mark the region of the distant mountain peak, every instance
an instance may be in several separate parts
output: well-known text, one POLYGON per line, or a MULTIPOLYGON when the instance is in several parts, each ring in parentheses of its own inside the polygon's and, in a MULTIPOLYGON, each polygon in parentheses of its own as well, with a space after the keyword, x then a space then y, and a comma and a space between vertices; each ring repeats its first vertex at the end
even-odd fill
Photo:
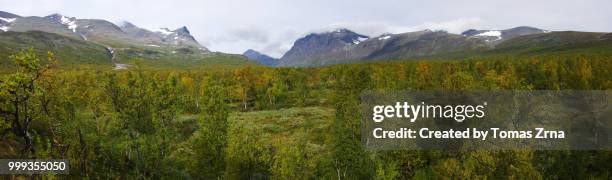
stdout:
POLYGON ((52 14, 44 17, 49 18, 64 25, 69 29, 74 32, 76 32, 78 25, 76 24, 76 20, 78 20, 74 17, 70 17, 62 15, 58 13, 53 13, 55 14, 52 14))
POLYGON ((48 18, 58 21, 58 22, 72 20, 76 20, 76 18, 75 17, 71 17, 63 15, 58 13, 53 13, 55 14, 52 14, 44 17, 48 18))
POLYGON ((335 29, 332 31, 330 32, 333 33, 354 33, 354 32, 346 28, 339 28, 335 29))
POLYGON ((522 29, 526 29, 537 30, 541 30, 541 29, 529 26, 519 26, 517 27, 512 28, 509 30, 515 29, 513 30, 522 29))
POLYGON ((273 58, 269 56, 259 52, 252 49, 249 49, 243 53, 244 56, 251 60, 253 60, 257 61, 262 64, 266 65, 270 65, 273 66, 278 64, 279 62, 279 60, 275 58, 273 58))
POLYGON ((189 32, 185 27, 179 28, 175 30, 170 30, 169 28, 163 27, 164 28, 160 28, 149 30, 156 33, 159 33, 165 36, 176 35, 190 34, 189 33, 189 32))
POLYGON ((184 27, 179 28, 173 31, 178 33, 181 34, 190 34, 190 32, 187 28, 186 26, 182 26, 184 27))
POLYGON ((172 34, 173 32, 167 28, 159 28, 157 29, 153 29, 150 31, 154 32, 159 33, 166 36, 172 34))
POLYGON ((154 47, 168 46, 170 48, 179 48, 190 47, 199 49, 203 51, 209 51, 197 42, 188 29, 184 26, 174 30, 163 28, 152 30, 141 28, 127 21, 122 21, 113 23, 102 19, 80 19, 56 13, 45 16, 30 16, 22 18, 19 16, 9 13, 0 11, 0 32, 5 31, 16 31, 20 32, 33 31, 40 31, 58 34, 75 38, 79 38, 86 41, 92 41, 106 45, 121 46, 131 46, 138 45, 154 47))
POLYGON ((246 50, 243 54, 256 54, 254 53, 261 54, 259 52, 252 49, 250 49, 246 50))
POLYGON ((46 16, 44 17, 50 18, 55 18, 64 16, 58 13, 54 13, 46 16))
POLYGON ((385 33, 372 38, 349 31, 344 30, 333 32, 315 34, 304 37, 297 40, 292 48, 284 54, 280 61, 280 66, 313 66, 365 60, 402 58, 424 56, 439 53, 446 53, 458 51, 470 51, 488 47, 485 42, 480 41, 442 31, 433 31, 425 28, 425 30, 395 34, 385 33))
POLYGON ((461 35, 466 36, 471 36, 477 34, 478 34, 478 30, 474 29, 468 29, 461 33, 461 35))
POLYGON ((162 34, 167 36, 173 34, 177 34, 175 35, 181 36, 190 35, 190 31, 188 30, 186 26, 183 26, 183 27, 173 30, 168 29, 170 28, 161 28, 150 30, 153 32, 161 33, 162 34))
POLYGON ((351 30, 344 28, 339 28, 332 31, 323 33, 313 33, 301 39, 308 41, 306 40, 318 39, 322 37, 326 37, 326 38, 339 40, 347 44, 352 44, 356 45, 368 39, 369 39, 369 37, 364 35, 359 34, 351 30))

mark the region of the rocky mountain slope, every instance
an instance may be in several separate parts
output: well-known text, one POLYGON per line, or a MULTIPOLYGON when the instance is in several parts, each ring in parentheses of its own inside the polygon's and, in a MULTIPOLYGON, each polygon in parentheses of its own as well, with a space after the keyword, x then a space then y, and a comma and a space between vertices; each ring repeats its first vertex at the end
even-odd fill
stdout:
POLYGON ((14 54, 23 49, 32 48, 40 55, 42 59, 46 59, 46 51, 52 51, 63 66, 80 65, 101 65, 110 67, 114 66, 110 60, 111 56, 106 50, 104 46, 89 41, 85 41, 57 34, 38 31, 21 32, 9 31, 7 32, 0 32, 0 69, 12 64, 12 62, 5 59, 11 55, 14 54))
POLYGON ((39 47, 44 50, 67 51, 66 56, 71 55, 87 60, 78 50, 79 45, 86 47, 84 51, 96 54, 94 62, 98 62, 100 52, 105 52, 109 62, 116 64, 127 64, 135 59, 154 60, 158 62, 185 61, 194 61, 219 57, 223 59, 241 59, 236 64, 257 62, 261 64, 276 66, 314 66, 382 60, 399 60, 425 58, 454 58, 479 57, 498 53, 530 54, 544 52, 569 52, 577 48, 588 48, 595 47, 599 50, 607 50, 611 43, 609 33, 571 32, 553 32, 532 27, 524 26, 500 30, 482 30, 472 29, 456 34, 440 31, 425 30, 395 34, 388 33, 371 37, 346 29, 339 29, 327 32, 312 33, 296 40, 291 48, 279 60, 253 50, 247 50, 242 56, 219 53, 213 53, 198 43, 186 26, 173 30, 165 28, 151 30, 139 27, 129 22, 115 24, 102 19, 82 19, 56 14, 42 17, 34 16, 22 16, 0 11, 0 33, 5 42, 1 43, 0 54, 10 53, 27 46, 39 47), (36 42, 35 38, 40 38, 42 42, 36 42), (70 43, 65 45, 60 43, 70 43))
POLYGON ((435 31, 427 30, 395 34, 383 34, 377 37, 368 37, 346 29, 320 33, 313 33, 297 40, 292 48, 280 59, 279 66, 314 66, 382 60, 400 60, 426 58, 441 59, 453 59, 480 58, 490 56, 504 56, 559 55, 578 52, 604 54, 608 51, 612 51, 612 33, 584 32, 570 31, 556 32, 525 26, 501 30, 479 30, 471 29, 459 34, 455 34, 442 31, 435 31))
POLYGON ((470 29, 460 34, 464 36, 471 37, 481 39, 491 44, 495 45, 507 40, 515 37, 533 34, 546 33, 551 32, 549 31, 540 29, 532 27, 526 26, 522 26, 503 30, 482 30, 470 29))
POLYGON ((427 30, 397 34, 384 34, 380 36, 372 38, 362 35, 346 29, 340 29, 335 31, 323 33, 314 33, 297 40, 292 48, 282 57, 279 65, 286 66, 307 66, 332 64, 381 59, 393 59, 463 51, 474 51, 487 49, 491 47, 483 40, 440 31, 435 31, 427 30))
POLYGON ((142 46, 159 47, 163 46, 177 48, 192 48, 201 51, 209 51, 197 42, 186 27, 182 27, 175 30, 171 30, 164 28, 157 30, 149 30, 135 26, 133 23, 125 22, 119 26, 106 20, 96 19, 80 19, 59 14, 54 14, 43 17, 34 16, 24 17, 5 12, 0 11, 0 15, 1 31, 15 31, 19 32, 36 31, 40 31, 59 34, 88 41, 96 42, 107 46, 111 46, 114 48, 136 46, 142 46))
POLYGON ((145 60, 148 65, 162 67, 186 67, 208 65, 230 65, 253 64, 242 56, 215 52, 211 52, 205 47, 199 44, 191 34, 187 27, 182 27, 175 30, 164 28, 153 30, 144 29, 128 22, 121 23, 117 25, 108 21, 99 19, 82 19, 55 14, 42 17, 34 16, 21 16, 6 12, 0 11, 0 38, 4 42, 0 42, 0 55, 7 57, 21 49, 33 47, 44 57, 46 51, 52 51, 61 57, 60 64, 105 64, 125 67, 139 59, 145 60))
POLYGON ((278 64, 279 62, 279 60, 275 58, 269 57, 271 56, 266 55, 254 50, 250 49, 243 53, 244 56, 251 60, 253 60, 265 65, 272 66, 274 66, 278 64))
POLYGON ((347 29, 339 29, 331 32, 321 33, 313 33, 297 40, 289 51, 284 54, 280 61, 280 65, 298 65, 317 64, 319 65, 328 64, 333 61, 349 59, 354 59, 356 55, 350 52, 358 45, 370 38, 366 36, 361 35, 347 29))

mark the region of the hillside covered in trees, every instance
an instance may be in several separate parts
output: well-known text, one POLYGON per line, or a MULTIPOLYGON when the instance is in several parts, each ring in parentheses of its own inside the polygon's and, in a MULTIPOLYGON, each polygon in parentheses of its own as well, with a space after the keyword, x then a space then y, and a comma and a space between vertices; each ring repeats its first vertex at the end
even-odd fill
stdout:
POLYGON ((14 63, 15 68, 6 70, 0 77, 0 128, 2 135, 0 142, 0 158, 69 159, 70 175, 41 175, 36 178, 149 179, 409 179, 473 179, 610 179, 612 166, 612 151, 534 151, 530 150, 480 151, 367 151, 361 146, 359 125, 360 119, 359 106, 361 93, 370 90, 612 90, 612 63, 610 56, 591 49, 585 53, 549 53, 536 56, 520 56, 490 55, 460 60, 438 60, 390 61, 361 64, 338 65, 314 68, 274 68, 249 64, 219 68, 194 69, 164 68, 141 62, 126 70, 115 71, 104 68, 66 68, 57 66, 60 57, 52 53, 42 56, 33 50, 23 50, 7 59, 2 57, 2 64, 14 63))

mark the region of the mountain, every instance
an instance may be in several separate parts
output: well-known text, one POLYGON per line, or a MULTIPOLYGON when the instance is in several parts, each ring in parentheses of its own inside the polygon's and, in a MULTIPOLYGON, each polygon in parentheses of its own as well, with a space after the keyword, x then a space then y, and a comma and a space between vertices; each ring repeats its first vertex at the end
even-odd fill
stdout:
POLYGON ((154 42, 160 42, 162 41, 162 37, 157 33, 155 33, 149 30, 138 27, 135 25, 127 21, 124 21, 120 23, 119 27, 122 31, 131 36, 140 39, 147 41, 154 42))
POLYGON ((556 32, 525 26, 501 30, 481 30, 471 29, 459 34, 455 34, 442 31, 435 31, 427 30, 395 34, 386 33, 376 37, 368 37, 346 29, 340 29, 335 31, 320 33, 313 33, 296 40, 292 48, 280 59, 279 66, 314 66, 382 60, 417 59, 421 58, 434 59, 457 59, 484 58, 490 56, 518 56, 563 55, 581 53, 605 55, 612 55, 612 37, 612 33, 565 31, 556 32))
POLYGON ((157 47, 162 46, 174 48, 190 48, 196 51, 201 51, 208 52, 208 49, 200 45, 190 33, 187 27, 182 27, 175 30, 168 30, 166 27, 156 31, 152 31, 138 27, 131 23, 125 22, 120 26, 105 20, 97 19, 80 19, 59 14, 54 14, 43 17, 32 16, 28 17, 23 17, 9 13, 0 11, 0 23, 2 23, 2 27, 0 27, 1 31, 16 31, 20 32, 35 31, 40 31, 58 34, 70 37, 91 41, 115 48, 142 46, 157 47))
POLYGON ((248 59, 256 61, 262 64, 270 66, 274 66, 278 64, 279 62, 279 60, 251 49, 249 49, 242 54, 248 58, 248 59))
MULTIPOLYGON (((212 65, 235 66, 254 63, 243 56, 223 53, 212 52, 198 43, 185 26, 172 30, 165 28, 157 30, 148 30, 127 22, 117 25, 108 21, 99 19, 82 19, 56 14, 52 14, 44 17, 32 16, 24 17, 10 13, 0 11, 0 34, 2 42, 0 42, 0 58, 5 58, 21 49, 33 47, 41 57, 46 56, 46 51, 52 51, 57 55, 60 63, 66 65, 77 64, 88 64, 124 67, 139 59, 145 60, 142 64, 153 67, 166 68, 170 67, 187 68, 195 68, 212 65)), ((4 63, 1 68, 5 68, 4 63)))
POLYGON ((25 17, 17 18, 7 25, 5 26, 7 31, 27 32, 28 31, 40 31, 58 34, 70 37, 77 38, 81 38, 74 32, 69 27, 69 22, 65 21, 63 22, 67 24, 62 24, 61 20, 56 20, 51 18, 43 17, 37 17, 34 16, 30 17, 25 17))
POLYGON ((10 55, 15 54, 22 49, 33 48, 42 59, 46 58, 46 52, 50 51, 54 52, 55 56, 63 66, 80 65, 101 65, 111 67, 113 66, 110 60, 111 55, 106 50, 104 46, 91 42, 68 37, 56 34, 39 31, 19 32, 9 31, 7 32, 0 32, 0 61, 0 68, 11 67, 12 62, 6 60, 10 55))
POLYGON ((503 42, 497 45, 497 49, 504 49, 513 48, 515 49, 520 48, 541 47, 556 46, 570 44, 576 44, 595 41, 608 39, 608 33, 587 32, 567 31, 560 31, 558 32, 554 32, 538 34, 532 34, 514 38, 503 42))
POLYGON ((11 23, 18 18, 22 18, 19 16, 11 13, 0 11, 0 31, 8 31, 9 22, 10 23, 11 23))
POLYGON ((459 34, 427 30, 394 34, 387 33, 374 37, 363 35, 347 29, 338 29, 333 31, 309 34, 296 40, 291 48, 279 60, 253 50, 249 50, 240 55, 227 54, 212 52, 200 45, 185 26, 175 29, 161 28, 152 30, 139 27, 129 22, 116 24, 100 19, 82 19, 55 14, 42 17, 34 16, 22 16, 0 11, 0 50, 0 55, 5 56, 16 52, 19 48, 34 47, 43 55, 45 50, 52 50, 68 64, 110 64, 120 65, 132 63, 137 59, 146 60, 149 64, 160 67, 170 67, 177 66, 184 67, 199 66, 207 63, 237 65, 257 62, 267 65, 290 66, 313 66, 381 60, 408 59, 461 59, 505 55, 505 56, 555 54, 583 52, 605 54, 612 51, 612 42, 610 33, 577 32, 573 31, 553 32, 532 27, 524 26, 501 30, 483 30, 471 29, 459 34), (85 52, 92 54, 92 57, 86 57, 85 52))
MULTIPOLYGON (((75 33, 84 40, 96 42, 109 46, 116 48, 121 47, 125 47, 131 45, 135 45, 143 43, 140 39, 135 38, 131 37, 120 29, 118 26, 110 22, 104 20, 92 19, 75 19, 72 26, 75 33)), ((72 28, 69 24, 67 28, 72 28)))
POLYGON ((199 53, 173 52, 158 51, 153 49, 127 48, 110 49, 97 43, 76 38, 69 37, 53 33, 38 31, 19 32, 13 31, 0 32, 0 72, 10 71, 14 70, 14 64, 7 60, 9 56, 15 54, 21 50, 29 48, 33 48, 41 59, 45 59, 47 51, 52 51, 59 62, 60 68, 99 67, 107 69, 111 69, 114 67, 130 67, 136 59, 142 59, 145 61, 140 61, 143 66, 154 68, 175 68, 186 69, 214 67, 212 68, 241 66, 255 63, 243 57, 245 56, 213 52, 204 54, 199 53))
POLYGON ((549 31, 536 28, 527 26, 522 26, 503 30, 482 30, 470 29, 460 34, 464 36, 476 38, 481 39, 491 44, 495 45, 507 40, 515 37, 533 34, 543 33, 547 33, 551 31, 549 31))
POLYGON ((297 40, 289 51, 285 53, 281 59, 280 65, 298 65, 315 64, 324 65, 336 60, 351 59, 352 54, 349 52, 352 48, 370 38, 367 36, 361 35, 347 29, 339 29, 334 31, 323 33, 312 33, 304 37, 297 40))
POLYGON ((198 46, 202 47, 195 39, 190 33, 186 26, 177 29, 173 31, 168 35, 164 36, 166 42, 170 43, 175 45, 198 46))
POLYGON ((562 31, 557 31, 555 32, 533 34, 517 37, 503 42, 497 45, 496 48, 487 52, 483 53, 484 55, 491 54, 510 54, 514 56, 525 55, 536 55, 551 54, 555 55, 570 54, 599 54, 603 56, 612 56, 612 33, 592 32, 562 31))
POLYGON ((472 51, 485 50, 491 47, 485 41, 478 39, 440 31, 435 31, 427 30, 397 34, 386 34, 373 38, 358 34, 352 31, 345 29, 341 29, 331 32, 310 34, 303 38, 298 39, 290 50, 281 58, 280 66, 308 66, 333 64, 381 59, 391 59, 404 58, 462 51, 472 51))
POLYGON ((3 21, 7 21, 3 19, 19 18, 21 17, 21 16, 14 14, 8 12, 0 11, 0 18, 3 18, 1 19, 0 20, 3 21))
POLYGON ((150 30, 138 27, 129 22, 125 21, 120 26, 121 30, 122 30, 130 36, 141 40, 146 43, 154 44, 159 45, 184 46, 196 47, 202 50, 209 51, 205 47, 201 46, 190 33, 188 29, 184 26, 175 30, 171 30, 167 28, 161 28, 154 30, 150 30))
POLYGON ((491 48, 484 42, 478 39, 468 38, 463 36, 442 31, 434 31, 426 30, 424 31, 419 31, 388 36, 384 36, 389 38, 384 41, 382 47, 378 50, 374 51, 364 58, 360 58, 366 60, 391 59, 403 59, 415 57, 458 52, 475 52, 491 48))

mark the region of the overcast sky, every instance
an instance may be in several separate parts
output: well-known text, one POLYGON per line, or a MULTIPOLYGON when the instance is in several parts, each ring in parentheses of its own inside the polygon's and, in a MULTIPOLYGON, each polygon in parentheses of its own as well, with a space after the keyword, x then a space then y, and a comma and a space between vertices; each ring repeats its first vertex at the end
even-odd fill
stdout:
POLYGON ((483 0, 471 0, 467 1, 447 0, 442 1, 430 0, 409 1, 403 0, 207 0, 0 0, 0 10, 24 16, 43 16, 53 13, 58 13, 79 18, 88 18, 105 19, 115 23, 124 20, 146 28, 168 27, 172 30, 186 25, 200 43, 212 50, 233 53, 240 53, 250 48, 278 57, 288 50, 296 39, 312 32, 320 32, 332 30, 342 26, 368 36, 377 36, 384 32, 397 33, 427 29, 442 30, 458 33, 470 28, 491 29, 502 29, 525 25, 551 30, 571 30, 612 32, 612 0, 507 0, 503 1, 483 0))

